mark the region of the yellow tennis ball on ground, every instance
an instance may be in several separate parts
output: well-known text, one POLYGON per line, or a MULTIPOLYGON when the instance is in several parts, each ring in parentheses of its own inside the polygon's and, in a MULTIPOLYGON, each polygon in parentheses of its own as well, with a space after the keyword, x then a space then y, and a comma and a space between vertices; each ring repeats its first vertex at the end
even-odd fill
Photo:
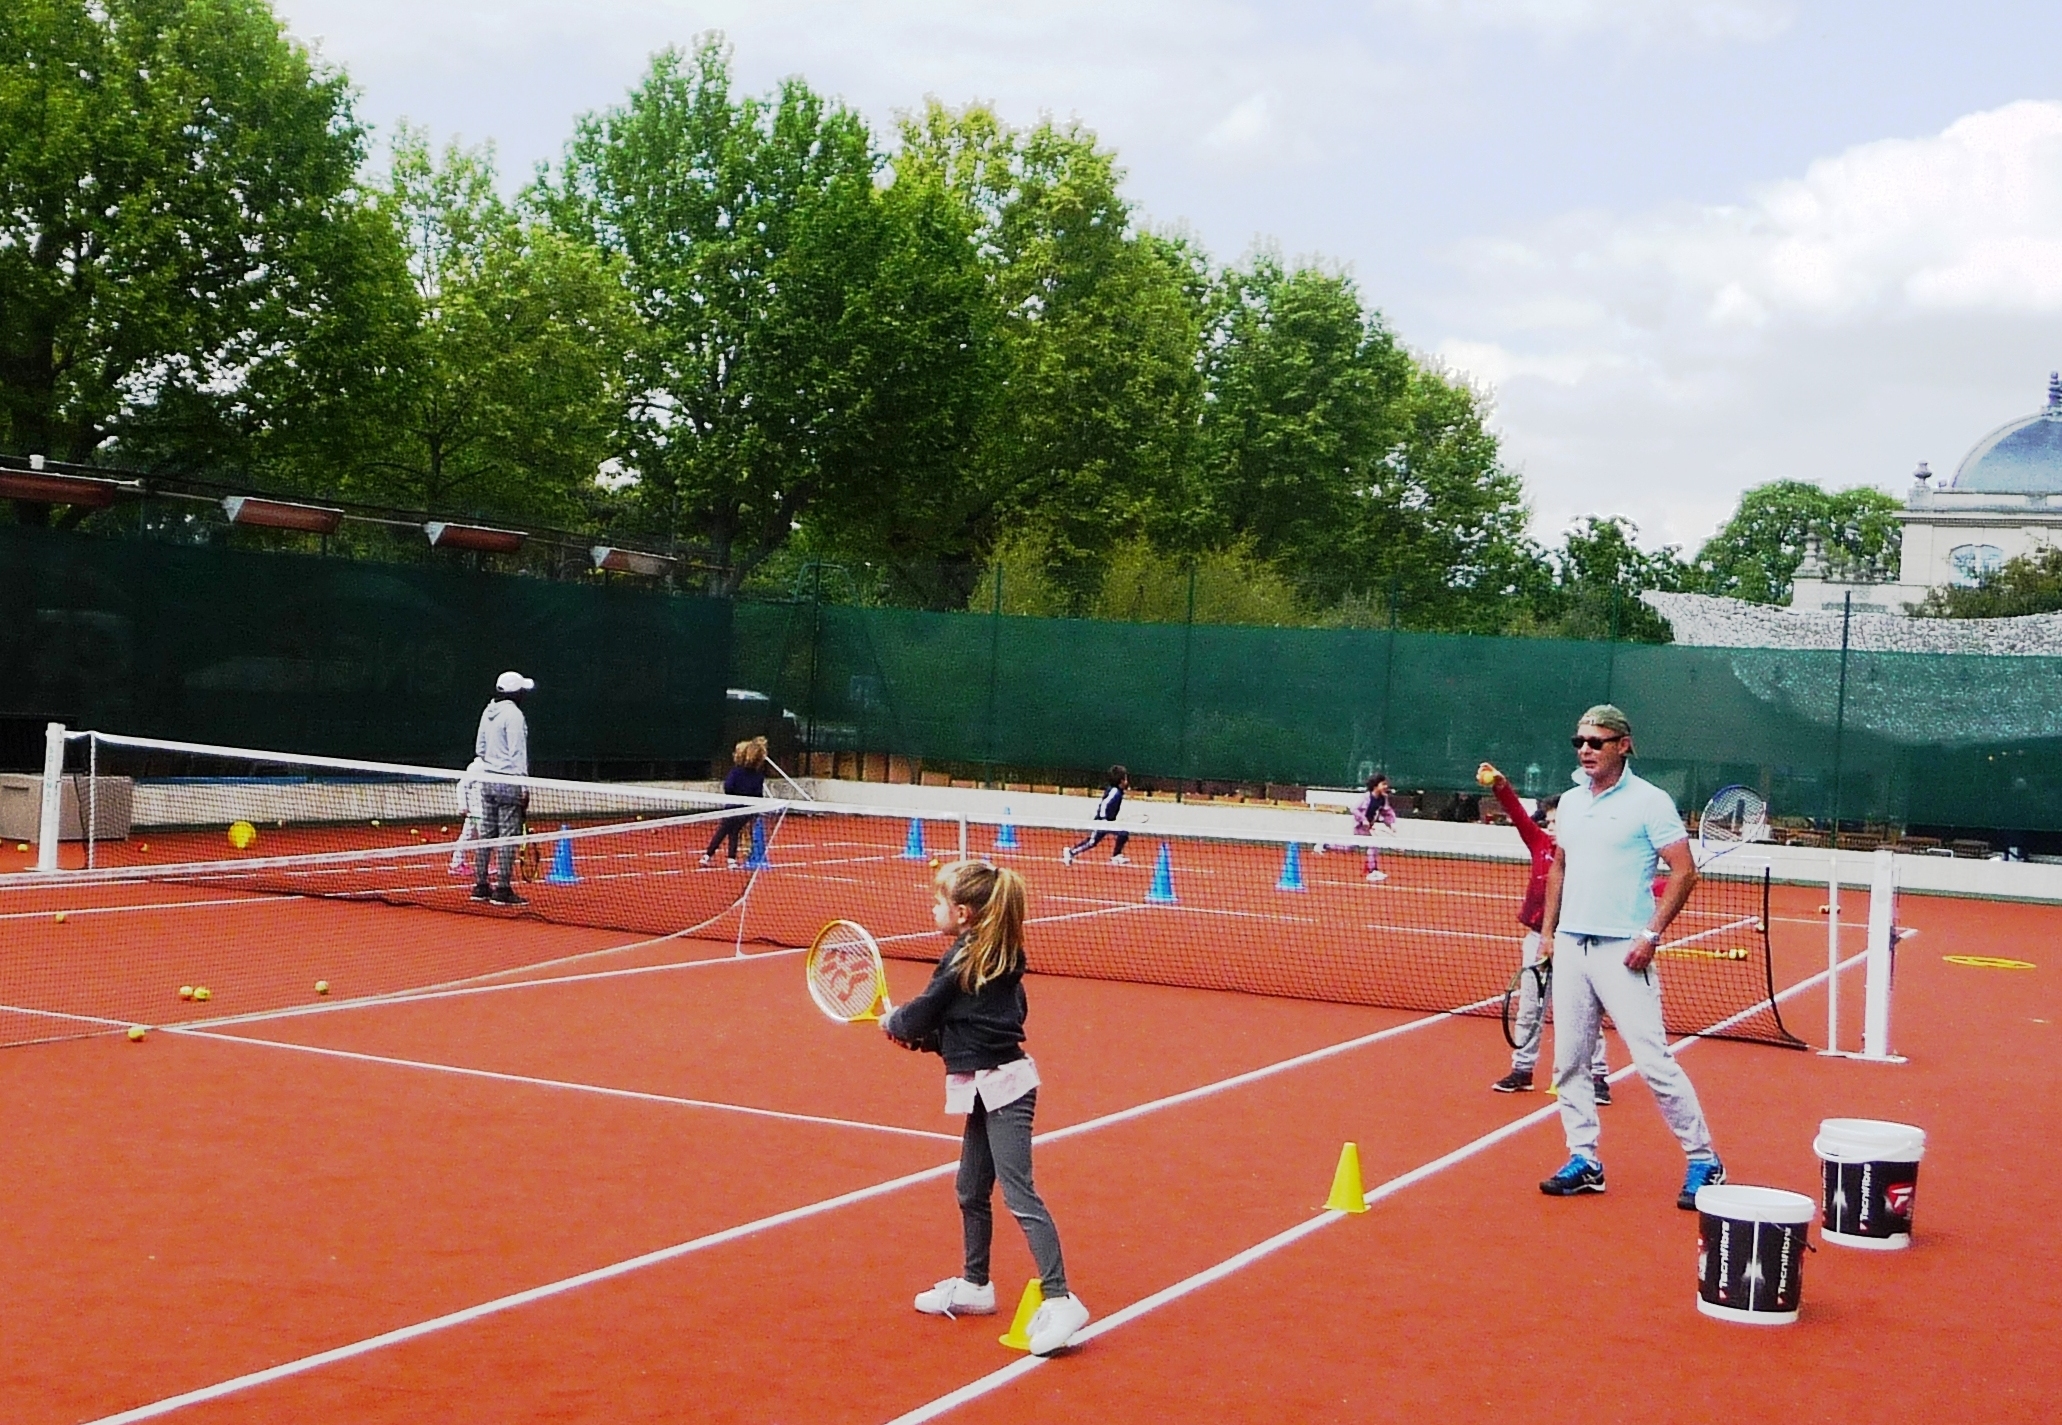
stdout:
POLYGON ((370 825, 376 828, 380 826, 382 822, 376 818, 371 820, 370 825))
POLYGON ((178 993, 181 1000, 192 1000, 195 996, 196 992, 195 987, 188 985, 180 986, 178 993))
POLYGON ((330 989, 329 984, 326 980, 318 980, 315 984, 315 992, 319 995, 327 995, 330 989))
POLYGON ((18 852, 26 853, 30 849, 27 843, 18 843, 16 848, 18 852))
POLYGON ((197 986, 194 990, 193 997, 195 1001, 205 1002, 211 999, 211 992, 206 986, 197 986))
POLYGON ((67 918, 67 913, 63 911, 57 911, 54 916, 55 923, 64 924, 67 918))
POLYGON ((131 1026, 127 1031, 127 1037, 132 1042, 140 1042, 145 1038, 147 1031, 144 1026, 131 1026))
POLYGON ((228 841, 235 849, 242 850, 248 848, 255 840, 257 836, 256 828, 249 821, 239 820, 230 825, 227 832, 228 841))

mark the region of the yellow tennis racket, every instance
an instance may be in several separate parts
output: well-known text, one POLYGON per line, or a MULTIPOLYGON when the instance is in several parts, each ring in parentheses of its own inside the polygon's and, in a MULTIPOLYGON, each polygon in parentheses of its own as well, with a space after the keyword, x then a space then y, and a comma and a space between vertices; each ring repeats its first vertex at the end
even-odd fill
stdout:
POLYGON ((814 938, 805 962, 807 988, 813 1001, 830 1019, 845 1023, 878 1021, 890 1011, 885 970, 879 947, 871 934, 855 922, 837 919, 825 925, 814 938))

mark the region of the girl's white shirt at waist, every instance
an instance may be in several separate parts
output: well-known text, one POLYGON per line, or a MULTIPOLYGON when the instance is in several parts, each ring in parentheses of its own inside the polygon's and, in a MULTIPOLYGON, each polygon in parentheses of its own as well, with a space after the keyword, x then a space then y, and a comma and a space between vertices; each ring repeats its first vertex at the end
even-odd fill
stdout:
POLYGON ((969 1073, 949 1073, 946 1078, 945 1112, 953 1114, 971 1114, 977 1097, 989 1111, 1000 1109, 1041 1085, 1034 1059, 1026 1056, 997 1067, 969 1073))

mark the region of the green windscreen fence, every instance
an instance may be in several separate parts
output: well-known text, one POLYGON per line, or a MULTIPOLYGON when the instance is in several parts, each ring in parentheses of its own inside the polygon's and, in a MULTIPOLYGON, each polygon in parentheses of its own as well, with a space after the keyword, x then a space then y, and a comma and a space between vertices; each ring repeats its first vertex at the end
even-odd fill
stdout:
POLYGON ((721 740, 729 662, 731 605, 723 601, 463 570, 85 536, 0 525, 0 714, 19 722, 44 718, 140 736, 462 767, 496 674, 511 667, 537 679, 527 706, 534 763, 648 769, 706 762, 721 740))
POLYGON ((995 767, 1086 770, 1117 761, 1152 777, 1348 786, 1380 767, 1404 787, 1465 788, 1481 760, 1494 761, 1532 793, 1563 788, 1574 763, 1567 739, 1581 710, 1599 700, 1620 703, 1637 724, 1642 772, 1690 806, 1731 782, 1759 788, 1779 816, 1977 828, 2062 830, 2062 659, 1709 648, 1338 630, 1134 624, 800 604, 740 604, 735 685, 767 694, 768 715, 786 715, 816 751, 852 749, 995 767))
POLYGON ((462 764, 494 673, 515 666, 540 682, 529 706, 536 760, 632 777, 703 761, 733 737, 771 731, 784 748, 877 752, 1003 771, 1089 774, 1113 761, 1162 779, 1348 786, 1381 767, 1406 788, 1468 788, 1478 762, 1491 759, 1535 794, 1567 786, 1572 722, 1589 703, 1614 700, 1636 721, 1642 770, 1690 807, 1730 782, 1761 789, 1777 816, 1975 828, 2062 831, 2062 659, 1705 648, 1337 630, 1133 623, 931 612, 799 601, 730 603, 639 588, 79 535, 0 525, 0 722, 21 729, 44 717, 138 735, 446 765, 462 764))

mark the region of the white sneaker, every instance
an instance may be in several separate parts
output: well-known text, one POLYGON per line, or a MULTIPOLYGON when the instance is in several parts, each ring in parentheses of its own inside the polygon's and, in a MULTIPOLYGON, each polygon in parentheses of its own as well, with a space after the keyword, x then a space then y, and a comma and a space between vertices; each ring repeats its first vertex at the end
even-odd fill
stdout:
POLYGON ((1066 1347, 1091 1318, 1089 1310, 1076 1296, 1068 1295, 1046 1300, 1037 1310, 1027 1328, 1028 1350, 1033 1356, 1046 1356, 1066 1347))
POLYGON ((1127 855, 1120 853, 1111 855, 1110 864, 1115 865, 1127 865, 1131 864, 1130 859, 1127 855))
POLYGON ((1368 882, 1375 883, 1385 881, 1388 877, 1386 872, 1379 870, 1375 870, 1367 873, 1365 878, 1368 882))
POLYGON ((1327 849, 1324 842, 1311 843, 1311 852, 1313 855, 1320 856, 1327 854, 1327 849))
POLYGON ((915 1309, 921 1313, 952 1318, 959 1314, 992 1315, 996 1310, 996 1294, 993 1282, 977 1287, 958 1276, 944 1280, 913 1298, 915 1309))
POLYGON ((1072 866, 1074 860, 1075 854, 1072 847, 1068 847, 1063 849, 1061 856, 1062 861, 1064 865, 1072 866))

